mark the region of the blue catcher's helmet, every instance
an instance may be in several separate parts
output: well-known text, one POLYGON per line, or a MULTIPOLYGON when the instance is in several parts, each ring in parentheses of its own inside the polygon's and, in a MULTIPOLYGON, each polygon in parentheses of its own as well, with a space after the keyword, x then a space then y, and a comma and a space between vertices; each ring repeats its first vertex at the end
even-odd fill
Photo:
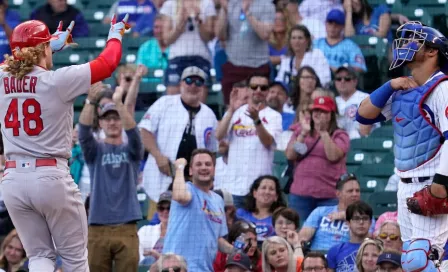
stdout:
MULTIPOLYGON (((417 21, 410 21, 400 26, 397 30, 397 37, 393 42, 393 60, 389 69, 391 70, 402 65, 403 63, 412 61, 414 58, 416 53, 425 45, 429 47, 438 49, 441 54, 448 60, 448 39, 436 29, 426 26, 417 21)), ((446 73, 448 71, 447 67, 440 67, 446 73)))

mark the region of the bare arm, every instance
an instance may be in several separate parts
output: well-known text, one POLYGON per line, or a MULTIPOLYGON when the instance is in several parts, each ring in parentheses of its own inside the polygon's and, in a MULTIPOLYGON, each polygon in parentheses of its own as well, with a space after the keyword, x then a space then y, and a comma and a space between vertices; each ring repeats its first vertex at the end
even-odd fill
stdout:
POLYGON ((218 240, 218 247, 219 251, 224 253, 226 254, 230 254, 232 253, 234 248, 233 247, 229 242, 222 237, 221 236, 218 240))
POLYGON ((279 65, 281 62, 281 56, 270 56, 270 60, 273 65, 279 65))
POLYGON ((176 170, 175 176, 173 184, 172 197, 173 200, 176 201, 182 205, 186 205, 191 201, 192 197, 192 196, 190 192, 187 187, 184 176, 184 169, 187 164, 187 161, 183 158, 179 158, 181 159, 176 160, 175 164, 176 170))
POLYGON ((122 99, 124 92, 124 91, 121 87, 117 87, 113 95, 113 99, 114 103, 120 117, 122 125, 125 130, 129 130, 135 128, 137 124, 136 123, 133 117, 124 104, 123 105, 122 99))
POLYGON ((337 146, 331 137, 328 132, 324 131, 326 132, 321 132, 321 138, 324 144, 324 148, 327 159, 331 162, 335 162, 339 160, 344 156, 344 152, 337 146))
POLYGON ((268 40, 271 34, 273 26, 273 24, 269 23, 264 23, 256 19, 253 15, 249 13, 247 17, 247 19, 250 24, 255 32, 259 37, 260 39, 264 40, 268 40))
POLYGON ((227 136, 227 132, 232 118, 234 113, 234 111, 230 109, 230 106, 229 109, 227 112, 218 124, 217 128, 216 133, 217 140, 221 140, 227 136))
POLYGON ((368 136, 370 134, 372 127, 372 125, 366 125, 360 124, 359 131, 360 135, 363 136, 368 136))
POLYGON ((227 7, 222 7, 219 12, 217 20, 215 26, 215 34, 221 42, 227 40, 228 23, 227 18, 227 7))
POLYGON ((370 97, 366 97, 361 103, 358 109, 358 114, 363 117, 367 119, 374 119, 380 115, 382 110, 383 109, 379 108, 372 104, 370 97))
POLYGON ((391 16, 389 13, 385 13, 380 16, 379 23, 379 28, 377 32, 375 32, 375 36, 383 38, 386 37, 390 29, 391 23, 391 16))
POLYGON ((302 132, 296 139, 289 142, 286 150, 285 153, 288 160, 292 160, 294 161, 298 159, 301 155, 296 152, 294 148, 294 144, 297 142, 304 143, 304 140, 305 136, 302 132))
POLYGON ((300 241, 309 242, 313 237, 316 231, 316 229, 308 227, 303 227, 300 231, 299 233, 299 237, 300 241))
POLYGON ((345 19, 344 36, 347 37, 354 36, 355 34, 355 29, 353 23, 353 13, 351 0, 345 0, 344 2, 343 0, 343 5, 345 13, 345 19))
POLYGON ((95 103, 97 103, 98 98, 99 94, 103 89, 103 85, 102 82, 98 82, 94 84, 89 88, 87 99, 92 103, 90 104, 85 104, 81 112, 79 119, 79 123, 84 125, 87 126, 92 126, 94 120, 95 110, 96 110, 95 103))
POLYGON ((214 31, 213 27, 215 19, 213 16, 211 17, 207 17, 205 21, 206 22, 203 22, 199 23, 199 33, 201 38, 204 42, 208 42, 214 38, 214 31))
POLYGON ((139 91, 140 84, 142 76, 146 74, 147 72, 147 68, 143 65, 139 65, 131 83, 129 87, 124 104, 133 118, 135 114, 135 110, 136 102, 139 91))
POLYGON ((274 139, 272 135, 268 132, 262 123, 259 124, 255 126, 256 128, 257 134, 260 140, 265 147, 268 148, 274 143, 274 139))
POLYGON ((179 16, 179 21, 174 28, 170 17, 168 16, 163 16, 163 39, 167 46, 170 45, 175 42, 184 31, 186 26, 187 20, 181 16, 179 16))

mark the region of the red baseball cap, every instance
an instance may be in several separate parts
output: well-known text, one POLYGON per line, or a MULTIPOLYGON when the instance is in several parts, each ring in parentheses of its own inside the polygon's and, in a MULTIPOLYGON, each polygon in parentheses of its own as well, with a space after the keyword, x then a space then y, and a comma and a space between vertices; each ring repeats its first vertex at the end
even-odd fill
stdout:
POLYGON ((320 96, 315 98, 313 103, 311 106, 311 110, 319 109, 328 112, 336 112, 336 106, 334 101, 331 97, 327 96, 320 96))

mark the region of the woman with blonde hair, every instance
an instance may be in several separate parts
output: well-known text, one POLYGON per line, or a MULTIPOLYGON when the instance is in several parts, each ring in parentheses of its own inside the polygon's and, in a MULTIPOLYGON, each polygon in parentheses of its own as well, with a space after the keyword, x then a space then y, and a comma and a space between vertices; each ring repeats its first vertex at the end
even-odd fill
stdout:
POLYGON ((303 261, 303 253, 302 248, 298 239, 298 234, 294 231, 288 231, 287 237, 290 242, 283 238, 278 236, 273 236, 267 239, 263 242, 262 249, 262 272, 301 272, 301 265, 303 261), (295 243, 291 241, 296 240, 295 243), (294 248, 290 245, 293 244, 294 248))
POLYGON ((6 272, 14 272, 19 270, 24 263, 26 259, 26 254, 24 250, 21 242, 16 230, 12 230, 6 237, 3 241, 1 245, 0 252, 0 269, 2 269, 6 272))
POLYGON ((171 0, 165 2, 160 10, 162 16, 163 26, 163 39, 166 45, 170 47, 168 59, 168 66, 165 76, 165 84, 167 87, 167 94, 180 94, 180 87, 181 75, 184 69, 191 66, 196 66, 200 68, 210 77, 211 59, 211 54, 206 44, 214 37, 213 24, 216 13, 215 7, 212 0, 171 0))
POLYGON ((383 251, 383 243, 379 240, 375 240, 367 238, 361 245, 356 256, 356 266, 359 272, 376 272, 378 268, 377 265, 377 261, 379 256, 383 251))

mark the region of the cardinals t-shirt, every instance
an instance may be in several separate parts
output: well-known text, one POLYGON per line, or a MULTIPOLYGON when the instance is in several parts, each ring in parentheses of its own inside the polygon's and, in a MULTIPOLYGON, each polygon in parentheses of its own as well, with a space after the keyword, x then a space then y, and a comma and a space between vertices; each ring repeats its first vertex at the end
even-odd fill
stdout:
POLYGON ((248 105, 244 105, 235 111, 231 119, 228 132, 229 146, 229 150, 227 170, 228 176, 227 180, 223 183, 222 188, 237 196, 245 196, 249 191, 249 189, 255 179, 262 175, 271 175, 272 171, 274 155, 277 140, 282 132, 282 118, 281 114, 267 106, 259 112, 259 117, 263 126, 274 139, 274 143, 268 147, 264 146, 257 135, 256 127, 252 118, 247 115, 248 105))

